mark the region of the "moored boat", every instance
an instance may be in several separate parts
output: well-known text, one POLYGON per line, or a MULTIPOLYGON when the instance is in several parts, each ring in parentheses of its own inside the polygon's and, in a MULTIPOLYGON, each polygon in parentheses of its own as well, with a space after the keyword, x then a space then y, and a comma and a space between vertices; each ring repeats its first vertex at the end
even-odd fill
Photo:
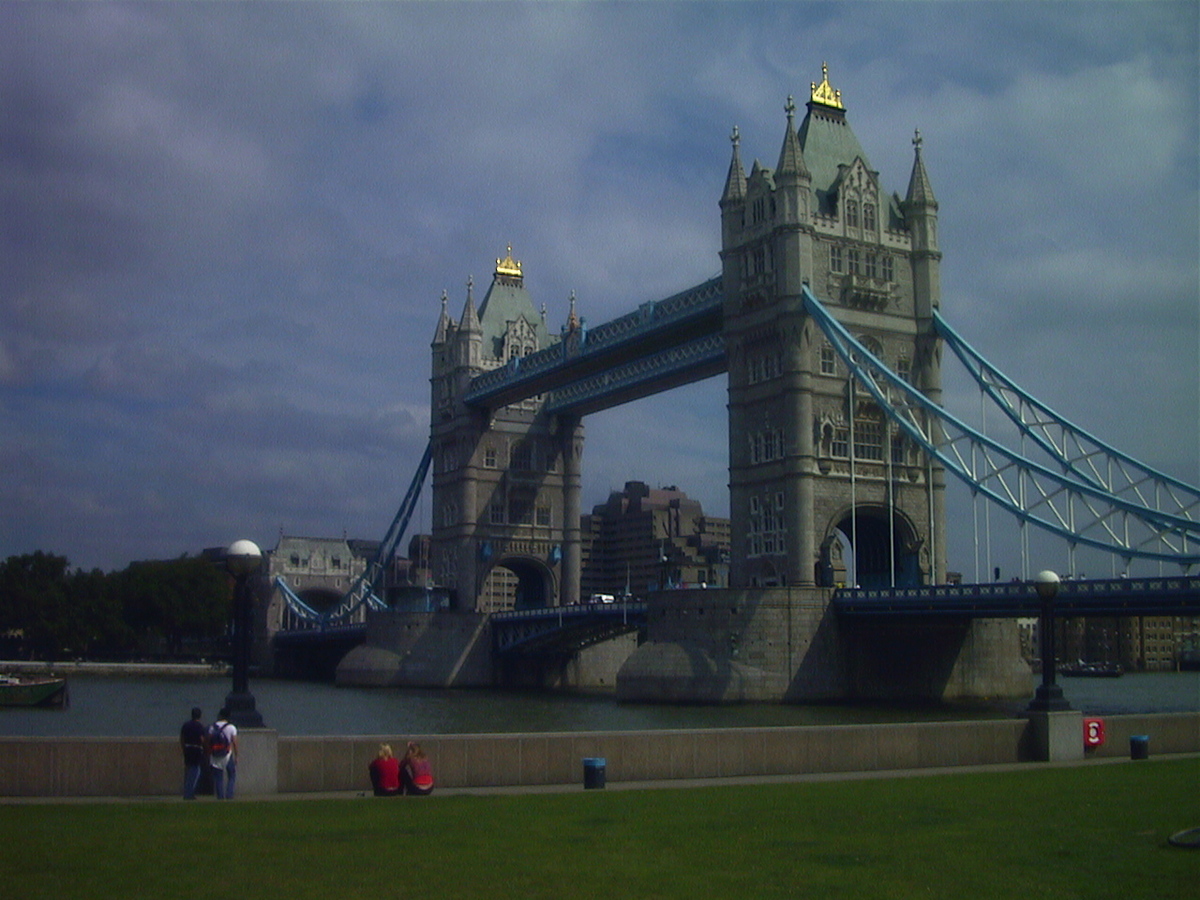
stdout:
POLYGON ((1120 677, 1123 673, 1123 668, 1116 663, 1085 662, 1081 660, 1074 664, 1070 664, 1059 667, 1059 673, 1065 676, 1074 677, 1120 677))
POLYGON ((67 701, 67 683, 65 678, 49 676, 27 676, 0 674, 0 706, 65 706, 67 701))

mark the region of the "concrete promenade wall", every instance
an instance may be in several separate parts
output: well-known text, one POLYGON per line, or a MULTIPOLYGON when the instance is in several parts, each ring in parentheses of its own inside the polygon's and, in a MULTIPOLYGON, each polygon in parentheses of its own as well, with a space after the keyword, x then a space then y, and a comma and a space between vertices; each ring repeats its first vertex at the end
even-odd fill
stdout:
MULTIPOLYGON (((580 784, 583 757, 604 757, 610 782, 904 769, 1013 763, 1031 760, 1028 721, 1016 718, 982 721, 626 732, 418 736, 432 759, 438 784, 445 787, 580 784)), ((0 797, 162 796, 179 793, 183 770, 177 738, 42 738, 0 737, 0 797)), ((366 767, 382 741, 402 748, 404 736, 282 737, 270 729, 242 731, 238 793, 249 794, 366 790, 366 767)), ((1200 752, 1200 714, 1196 713, 1105 716, 1107 744, 1088 754, 1100 757, 1128 756, 1131 735, 1148 735, 1150 755, 1200 752)))

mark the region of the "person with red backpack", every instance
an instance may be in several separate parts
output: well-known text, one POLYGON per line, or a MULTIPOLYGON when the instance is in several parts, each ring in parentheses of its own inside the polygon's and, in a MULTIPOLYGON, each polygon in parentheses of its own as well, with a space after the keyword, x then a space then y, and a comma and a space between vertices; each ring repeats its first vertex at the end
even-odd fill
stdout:
POLYGON ((230 714, 228 708, 222 708, 217 719, 208 729, 206 745, 214 788, 214 793, 217 799, 233 800, 234 795, 238 744, 237 743, 237 728, 229 720, 230 714))

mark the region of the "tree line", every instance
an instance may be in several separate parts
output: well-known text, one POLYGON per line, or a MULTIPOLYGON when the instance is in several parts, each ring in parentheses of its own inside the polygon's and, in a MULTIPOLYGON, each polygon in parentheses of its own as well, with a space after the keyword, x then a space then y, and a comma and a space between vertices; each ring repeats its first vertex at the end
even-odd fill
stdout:
POLYGON ((0 565, 0 638, 5 656, 29 659, 90 659, 111 660, 150 657, 182 658, 206 656, 223 649, 232 600, 232 583, 223 569, 207 558, 183 556, 176 560, 134 562, 124 570, 111 572, 72 570, 66 557, 40 551, 10 557, 0 565))

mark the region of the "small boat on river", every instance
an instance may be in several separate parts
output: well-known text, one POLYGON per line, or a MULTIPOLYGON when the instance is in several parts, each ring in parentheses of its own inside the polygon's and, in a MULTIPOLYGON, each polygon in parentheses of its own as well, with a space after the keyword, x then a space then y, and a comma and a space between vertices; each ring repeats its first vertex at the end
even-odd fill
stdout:
POLYGON ((49 676, 32 676, 0 674, 0 706, 22 706, 63 707, 67 705, 67 682, 65 678, 49 676))
POLYGON ((1085 662, 1081 660, 1073 664, 1064 665, 1059 667, 1059 674, 1070 677, 1095 677, 1114 678, 1123 675, 1123 668, 1116 663, 1085 662))

